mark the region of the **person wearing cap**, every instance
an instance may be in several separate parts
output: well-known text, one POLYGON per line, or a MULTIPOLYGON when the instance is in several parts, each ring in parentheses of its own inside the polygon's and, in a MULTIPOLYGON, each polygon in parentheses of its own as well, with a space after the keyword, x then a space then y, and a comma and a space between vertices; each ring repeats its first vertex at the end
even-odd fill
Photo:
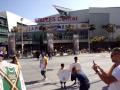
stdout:
POLYGON ((74 64, 73 62, 70 66, 71 76, 71 81, 75 81, 73 84, 74 86, 76 84, 76 73, 73 73, 72 70, 74 68, 78 71, 76 72, 80 72, 81 68, 81 66, 79 62, 78 61, 78 57, 76 57, 78 56, 74 57, 74 64))

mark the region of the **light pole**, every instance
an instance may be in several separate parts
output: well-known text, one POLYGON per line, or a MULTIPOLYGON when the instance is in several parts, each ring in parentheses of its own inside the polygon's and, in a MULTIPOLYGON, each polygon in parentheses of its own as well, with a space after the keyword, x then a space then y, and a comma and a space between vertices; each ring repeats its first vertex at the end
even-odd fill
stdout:
POLYGON ((92 31, 96 29, 96 28, 95 24, 91 24, 89 25, 88 23, 88 46, 89 54, 91 51, 91 49, 90 44, 91 42, 90 37, 90 31, 92 31))
POLYGON ((90 31, 88 27, 88 48, 89 54, 91 49, 90 46, 90 31))
MULTIPOLYGON (((21 45, 22 53, 21 51, 22 55, 23 56, 24 47, 23 38, 23 28, 21 28, 21 45)), ((23 18, 20 19, 21 23, 22 24, 23 18)), ((22 26, 22 27, 23 27, 24 26, 22 26)))

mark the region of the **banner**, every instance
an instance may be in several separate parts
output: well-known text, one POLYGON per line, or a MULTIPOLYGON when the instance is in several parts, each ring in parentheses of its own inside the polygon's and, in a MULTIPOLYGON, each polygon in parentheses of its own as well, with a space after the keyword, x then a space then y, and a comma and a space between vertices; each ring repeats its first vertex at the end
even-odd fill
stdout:
POLYGON ((53 42, 53 34, 51 33, 47 33, 47 40, 48 52, 53 52, 54 51, 53 42))
POLYGON ((73 38, 74 50, 74 54, 79 54, 79 35, 75 34, 74 33, 73 38))
POLYGON ((13 64, 5 62, 6 63, 0 63, 0 90, 26 90, 26 89, 24 81, 21 70, 18 68, 18 65, 13 64))

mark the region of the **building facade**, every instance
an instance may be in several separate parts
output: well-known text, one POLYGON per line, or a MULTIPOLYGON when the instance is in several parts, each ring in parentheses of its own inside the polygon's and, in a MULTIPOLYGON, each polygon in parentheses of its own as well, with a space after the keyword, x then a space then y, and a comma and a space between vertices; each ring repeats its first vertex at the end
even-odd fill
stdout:
POLYGON ((7 19, 5 17, 1 16, 0 17, 0 41, 1 45, 3 42, 5 44, 7 42, 8 36, 7 34, 8 30, 7 19))
MULTIPOLYGON (((88 49, 101 48, 106 48, 110 47, 112 48, 119 45, 117 42, 116 38, 120 36, 120 25, 119 17, 118 13, 119 13, 120 9, 119 7, 103 8, 92 8, 81 10, 73 11, 69 9, 57 6, 55 6, 55 7, 59 14, 57 14, 42 18, 38 18, 34 20, 38 23, 38 25, 29 27, 29 31, 35 31, 43 33, 41 37, 38 38, 40 38, 42 37, 43 39, 39 41, 40 46, 47 46, 43 48, 49 49, 50 48, 49 37, 47 37, 48 34, 52 34, 52 40, 53 40, 51 44, 53 44, 52 48, 55 50, 57 49, 59 51, 63 50, 64 52, 70 49, 72 49, 74 53, 74 51, 78 51, 78 49, 80 50, 84 48, 88 49), (112 25, 114 30, 111 32, 110 32, 106 30, 107 25, 112 25), (92 24, 93 26, 94 24, 94 29, 92 30, 90 30, 92 24), (94 42, 92 42, 92 40, 97 40, 94 42), (78 47, 76 49, 76 45, 80 47, 78 47), (77 39, 74 38, 77 37, 77 39), (101 42, 98 42, 99 41, 101 42)), ((36 37, 37 39, 37 34, 36 37)))
MULTIPOLYGON (((15 52, 15 49, 18 44, 16 41, 16 37, 15 36, 17 35, 15 34, 17 33, 13 32, 15 28, 21 33, 21 37, 22 36, 22 32, 24 32, 28 29, 26 29, 28 24, 29 25, 33 25, 37 24, 28 19, 22 17, 13 13, 6 11, 2 11, 4 12, 0 12, 0 51, 2 47, 3 49, 3 45, 7 50, 9 54, 9 50, 11 54, 12 53, 15 52)), ((22 44, 25 43, 21 41, 19 44, 21 44, 22 47, 22 44)))
MULTIPOLYGON (((31 21, 22 17, 9 12, 0 13, 1 18, 0 19, 6 22, 4 29, 5 34, 9 35, 8 31, 9 32, 15 28, 12 27, 17 27, 17 32, 15 32, 16 46, 17 50, 21 50, 22 48, 20 47, 24 47, 24 51, 34 50, 38 50, 48 52, 52 52, 56 51, 63 52, 71 51, 75 53, 78 53, 81 49, 85 48, 89 50, 91 49, 91 50, 95 48, 107 48, 111 47, 119 46, 120 28, 120 24, 119 15, 120 9, 119 7, 101 8, 92 8, 80 10, 73 11, 73 10, 67 8, 56 6, 54 6, 55 8, 58 12, 58 14, 47 16, 49 17, 38 18, 34 19, 37 24, 37 26, 35 23, 30 25, 31 21), (92 28, 91 30, 91 26, 93 26, 92 28)), ((9 37, 5 36, 3 36, 7 38, 9 37)), ((3 28, 3 26, 0 26, 1 27, 3 28)))

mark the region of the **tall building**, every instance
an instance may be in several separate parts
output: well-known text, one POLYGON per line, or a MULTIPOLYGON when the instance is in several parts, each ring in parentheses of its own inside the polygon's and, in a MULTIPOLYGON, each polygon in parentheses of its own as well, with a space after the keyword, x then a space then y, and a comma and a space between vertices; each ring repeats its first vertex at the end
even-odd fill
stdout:
POLYGON ((20 33, 21 38, 22 38, 24 31, 25 33, 27 29, 26 29, 28 25, 36 25, 36 23, 30 20, 20 16, 8 11, 2 11, 4 12, 0 12, 0 47, 4 46, 9 49, 14 48, 15 48, 15 44, 18 45, 19 45, 23 46, 24 42, 21 40, 20 42, 16 42, 14 41, 18 38, 15 37, 17 34, 18 33, 20 33), (17 33, 14 32, 13 32, 16 28, 17 32, 17 33))
POLYGON ((7 32, 11 32, 12 29, 16 29, 12 27, 17 27, 18 31, 15 33, 16 39, 16 48, 17 50, 21 50, 21 44, 24 49, 24 51, 35 50, 37 50, 51 52, 55 51, 64 52, 71 50, 75 53, 78 53, 81 49, 85 48, 91 50, 89 49, 100 48, 105 48, 119 46, 119 43, 116 41, 120 41, 120 21, 119 19, 120 7, 100 8, 90 7, 89 9, 77 10, 73 10, 66 8, 54 5, 55 8, 58 12, 58 14, 51 15, 47 17, 40 18, 36 18, 35 21, 38 24, 33 23, 29 25, 31 21, 22 17, 9 12, 0 13, 1 20, 6 21, 6 27, 4 27, 4 32, 8 34, 10 34, 7 32))
POLYGON ((7 20, 4 16, 0 16, 0 44, 4 44, 2 43, 6 44, 7 43, 8 35, 7 36, 8 31, 8 27, 7 20))
MULTIPOLYGON (((59 51, 65 49, 64 51, 71 49, 74 51, 79 50, 77 49, 89 48, 87 49, 93 48, 91 49, 98 48, 103 48, 114 47, 118 45, 116 39, 116 38, 120 36, 120 27, 119 15, 120 9, 119 7, 101 8, 92 8, 92 7, 88 9, 78 10, 74 11, 70 9, 58 6, 54 6, 55 8, 58 12, 58 14, 47 16, 49 17, 38 18, 34 20, 38 23, 37 27, 39 27, 38 31, 39 30, 44 32, 44 36, 46 36, 47 37, 43 40, 43 44, 47 46, 45 47, 49 50, 50 46, 49 44, 53 44, 51 45, 54 50, 56 49, 59 51), (52 43, 49 42, 49 39, 52 38, 53 41, 51 41, 52 43), (49 37, 50 36, 49 34, 53 34, 49 37), (97 42, 100 41, 101 41, 101 43, 97 42), (109 30, 112 29, 114 30, 109 30)), ((37 26, 33 26, 31 29, 31 31, 33 27, 34 28, 37 26)))

